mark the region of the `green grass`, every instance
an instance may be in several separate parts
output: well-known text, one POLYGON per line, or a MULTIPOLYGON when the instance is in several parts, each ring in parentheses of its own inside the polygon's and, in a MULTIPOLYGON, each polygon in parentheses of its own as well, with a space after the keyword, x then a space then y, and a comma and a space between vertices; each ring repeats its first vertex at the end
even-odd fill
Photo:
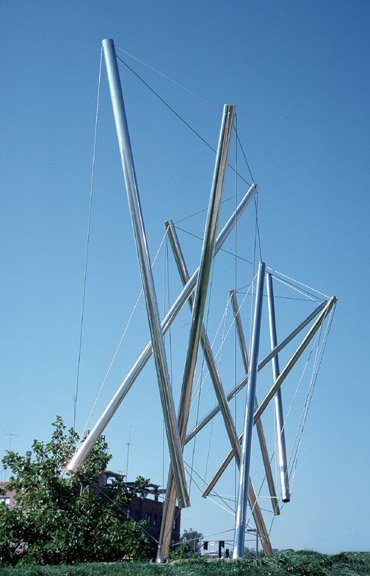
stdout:
POLYGON ((127 562, 108 564, 89 564, 50 566, 8 567, 0 567, 0 576, 157 576, 281 576, 370 576, 370 553, 343 553, 331 556, 308 551, 287 551, 277 557, 254 560, 243 559, 239 561, 213 560, 183 560, 161 565, 146 563, 127 562))

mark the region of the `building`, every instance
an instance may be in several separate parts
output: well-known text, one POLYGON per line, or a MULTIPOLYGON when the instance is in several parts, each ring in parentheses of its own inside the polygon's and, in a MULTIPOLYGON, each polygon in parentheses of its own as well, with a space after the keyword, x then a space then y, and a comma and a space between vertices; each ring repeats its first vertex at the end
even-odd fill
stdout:
POLYGON ((7 488, 8 482, 0 482, 0 503, 2 503, 6 505, 12 510, 15 506, 15 499, 14 501, 15 491, 13 490, 7 490, 7 488))
MULTIPOLYGON (((159 540, 163 509, 163 502, 160 498, 165 495, 166 490, 161 488, 155 484, 149 484, 148 490, 139 495, 134 496, 126 512, 126 517, 136 521, 144 521, 146 525, 145 530, 149 542, 155 551, 159 540)), ((172 545, 178 544, 180 540, 180 533, 181 513, 180 509, 176 507, 174 520, 172 529, 171 540, 172 545)), ((111 471, 105 471, 101 476, 100 480, 98 485, 100 489, 104 489, 112 480, 119 475, 111 471)), ((126 486, 130 487, 134 486, 134 483, 128 482, 126 486)))
MULTIPOLYGON (((148 489, 139 495, 135 495, 131 501, 126 511, 126 518, 136 521, 144 521, 146 525, 144 529, 148 540, 154 551, 156 550, 159 539, 163 510, 163 501, 161 498, 165 493, 165 489, 161 489, 157 484, 149 484, 148 489)), ((16 506, 15 499, 15 490, 7 490, 8 482, 0 482, 0 501, 12 509, 16 506)), ((172 546, 180 541, 180 528, 181 514, 180 509, 176 506, 175 519, 173 525, 171 539, 172 546)), ((120 475, 111 471, 105 471, 101 476, 98 483, 98 490, 102 490, 115 478, 120 475)), ((127 487, 133 487, 134 483, 127 483, 127 487)))

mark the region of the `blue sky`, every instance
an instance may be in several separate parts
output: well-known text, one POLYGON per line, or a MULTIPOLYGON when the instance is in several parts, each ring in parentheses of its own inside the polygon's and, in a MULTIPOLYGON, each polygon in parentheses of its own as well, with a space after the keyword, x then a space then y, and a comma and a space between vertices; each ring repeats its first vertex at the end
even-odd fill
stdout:
MULTIPOLYGON (((0 449, 28 450, 34 438, 47 439, 53 418, 60 413, 71 426, 75 389, 89 192, 101 39, 113 37, 120 55, 215 148, 223 103, 237 106, 237 128, 254 177, 259 186, 258 220, 263 258, 268 265, 339 300, 306 426, 295 477, 292 501, 274 523, 271 535, 273 547, 311 548, 327 552, 369 549, 369 504, 370 468, 368 460, 369 412, 369 248, 370 8, 368 1, 253 1, 151 2, 6 0, 1 3, 1 171, 1 348, 2 400, 0 407, 0 449), (195 97, 154 72, 153 67, 204 98, 195 97), (149 68, 130 58, 125 51, 148 64, 149 68)), ((81 433, 140 289, 139 278, 106 81, 103 68, 85 317, 76 426, 81 433)), ((214 156, 206 146, 182 125, 121 65, 121 71, 140 192, 152 260, 163 237, 163 220, 171 218, 184 230, 200 236, 204 227, 204 213, 179 223, 185 217, 207 208, 214 156)), ((107 429, 115 470, 127 470, 127 443, 130 435, 129 475, 142 474, 163 485, 167 463, 157 390, 152 368, 148 367, 107 429)), ((111 371, 97 408, 99 414, 148 339, 148 329, 141 301, 137 317, 111 371)), ((231 515, 194 495, 194 506, 183 514, 183 527, 201 530, 206 536, 232 528, 231 515)), ((225 303, 217 293, 251 282, 252 266, 225 258, 215 270, 213 297, 220 310, 225 303)), ((161 249, 155 273, 160 311, 164 311, 180 287, 174 272, 168 289, 166 249, 161 249)), ((255 212, 252 206, 229 247, 253 262, 255 212)), ((171 366, 176 400, 190 314, 184 309, 173 337, 182 349, 173 353, 167 340, 168 356, 178 356, 180 367, 171 366)), ((233 198, 222 207, 222 224, 246 185, 230 172, 226 178, 225 197, 233 198)), ((190 270, 198 264, 200 241, 179 231, 190 270)), ((233 140, 229 157, 247 180, 250 174, 233 140)), ((209 452, 210 434, 199 440, 200 460, 209 452)), ((221 434, 219 455, 213 456, 215 467, 228 448, 221 434)), ((283 331, 294 317, 291 309, 284 314, 283 331)), ((215 330, 217 316, 209 328, 215 330)))

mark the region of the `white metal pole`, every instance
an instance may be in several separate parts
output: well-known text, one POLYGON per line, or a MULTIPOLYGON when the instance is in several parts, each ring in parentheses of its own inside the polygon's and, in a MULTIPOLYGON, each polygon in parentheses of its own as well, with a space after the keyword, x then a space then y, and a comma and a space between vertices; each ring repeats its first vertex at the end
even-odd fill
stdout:
MULTIPOLYGON (((256 425, 259 442, 268 485, 272 503, 273 510, 275 515, 279 515, 280 513, 279 505, 276 492, 275 484, 273 476, 264 432, 262 422, 260 419, 256 425)), ((249 370, 249 363, 245 338, 242 324, 240 311, 235 290, 230 291, 230 298, 233 310, 239 343, 241 351, 245 373, 247 374, 249 370)), ((256 395, 255 400, 254 411, 258 408, 257 396, 256 395)))
MULTIPOLYGON (((284 368, 262 403, 255 412, 254 417, 254 422, 256 426, 263 412, 279 388, 310 341, 322 324, 325 318, 337 300, 333 297, 327 302, 321 304, 281 343, 260 362, 258 366, 258 372, 281 350, 291 341, 293 333, 295 335, 307 325, 320 311, 321 313, 319 317, 284 368)), ((224 460, 204 491, 202 496, 207 496, 213 488, 234 457, 233 451, 230 451, 224 460)), ((189 432, 186 439, 187 444, 218 412, 220 407, 216 406, 200 423, 189 432)), ((248 375, 226 396, 228 401, 232 399, 248 382, 248 375)), ((241 442, 242 436, 239 437, 241 442)))
MULTIPOLYGON (((286 346, 293 340, 296 335, 300 332, 326 307, 327 303, 326 300, 317 306, 287 337, 268 354, 265 357, 258 365, 258 372, 271 361, 273 357, 279 353, 286 346)), ((219 407, 217 404, 187 435, 185 443, 187 443, 205 426, 206 426, 211 419, 219 413, 219 407)), ((227 400, 229 401, 235 397, 246 385, 249 379, 249 375, 246 375, 227 395, 227 400)))
MULTIPOLYGON (((290 502, 290 495, 289 480, 287 458, 284 425, 283 408, 281 388, 279 388, 275 396, 275 417, 277 440, 278 466, 282 495, 282 502, 290 502)), ((273 284, 271 274, 267 273, 266 278, 267 295, 269 319, 270 337, 271 349, 275 348, 277 344, 277 336, 275 312, 273 284)), ((272 367, 273 381, 276 381, 280 373, 278 354, 272 360, 272 367)), ((259 418, 258 422, 262 422, 259 418)))
MULTIPOLYGON (((124 379, 114 395, 84 441, 78 448, 76 452, 66 467, 68 471, 76 473, 79 469, 91 450, 94 444, 102 433, 136 380, 150 358, 152 353, 152 344, 150 340, 124 379)), ((227 221, 217 238, 215 249, 215 255, 220 251, 223 245, 236 225, 246 208, 254 197, 257 191, 257 187, 254 183, 246 192, 237 207, 227 221)), ((191 277, 178 296, 162 321, 161 326, 162 332, 165 333, 169 328, 195 287, 199 270, 199 268, 194 271, 191 277)))
POLYGON ((284 380, 292 369, 312 339, 323 323, 325 319, 335 305, 337 300, 333 296, 327 303, 320 315, 303 340, 280 374, 260 405, 254 416, 254 422, 256 423, 281 385, 284 380))
POLYGON ((254 311, 251 340, 250 367, 243 433, 243 439, 241 455, 239 490, 237 505, 233 558, 238 559, 242 557, 244 552, 245 533, 247 528, 246 514, 247 506, 247 489, 249 481, 252 441, 253 422, 257 375, 260 332, 263 298, 263 291, 265 271, 265 264, 261 261, 258 268, 256 292, 254 311))
MULTIPOLYGON (((227 164, 227 159, 235 110, 234 106, 226 105, 224 107, 211 190, 208 209, 196 288, 192 310, 192 318, 182 384, 178 416, 178 422, 182 446, 184 445, 190 407, 191 393, 197 358, 202 329, 203 317, 216 240, 216 232, 223 185, 227 164)), ((170 469, 166 492, 166 499, 162 519, 161 529, 158 547, 157 561, 162 562, 168 558, 172 524, 175 510, 175 487, 173 481, 172 473, 170 469)), ((234 437, 237 443, 236 432, 234 437)))
MULTIPOLYGON (((218 401, 226 429, 238 467, 240 463, 240 443, 237 434, 219 373, 217 368, 216 363, 208 337, 204 325, 201 332, 201 342, 206 362, 213 385, 216 397, 218 401)), ((186 285, 189 278, 189 274, 187 268, 178 238, 172 221, 167 221, 166 226, 170 242, 182 283, 186 285)), ((190 308, 194 307, 192 294, 188 300, 190 308)))
POLYGON ((181 507, 189 506, 189 498, 186 485, 185 472, 182 454, 182 448, 175 411, 165 350, 156 295, 139 195, 123 97, 113 40, 107 39, 102 42, 107 71, 110 91, 121 159, 133 229, 146 306, 159 388, 172 468, 179 502, 181 507))

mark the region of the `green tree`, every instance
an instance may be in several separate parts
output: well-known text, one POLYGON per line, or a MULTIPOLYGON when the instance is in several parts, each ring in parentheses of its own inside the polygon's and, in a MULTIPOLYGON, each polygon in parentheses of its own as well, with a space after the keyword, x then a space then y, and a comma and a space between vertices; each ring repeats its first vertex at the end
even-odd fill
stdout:
POLYGON ((202 544, 203 534, 202 534, 191 528, 187 531, 186 528, 180 538, 180 542, 173 552, 171 552, 171 559, 181 559, 195 557, 200 555, 201 548, 202 544))
POLYGON ((3 465, 12 471, 8 488, 16 491, 16 507, 12 510, 0 504, 0 562, 10 564, 20 563, 25 564, 33 563, 48 564, 94 561, 116 561, 124 558, 145 559, 150 552, 140 523, 126 519, 126 510, 133 496, 144 491, 149 481, 141 477, 133 486, 127 487, 122 476, 117 477, 103 489, 99 488, 98 481, 111 458, 104 437, 99 438, 78 474, 68 477, 64 467, 74 452, 79 439, 73 428, 67 431, 62 419, 57 416, 50 441, 46 443, 35 440, 32 446, 32 453, 25 456, 9 451, 3 459, 3 465))

